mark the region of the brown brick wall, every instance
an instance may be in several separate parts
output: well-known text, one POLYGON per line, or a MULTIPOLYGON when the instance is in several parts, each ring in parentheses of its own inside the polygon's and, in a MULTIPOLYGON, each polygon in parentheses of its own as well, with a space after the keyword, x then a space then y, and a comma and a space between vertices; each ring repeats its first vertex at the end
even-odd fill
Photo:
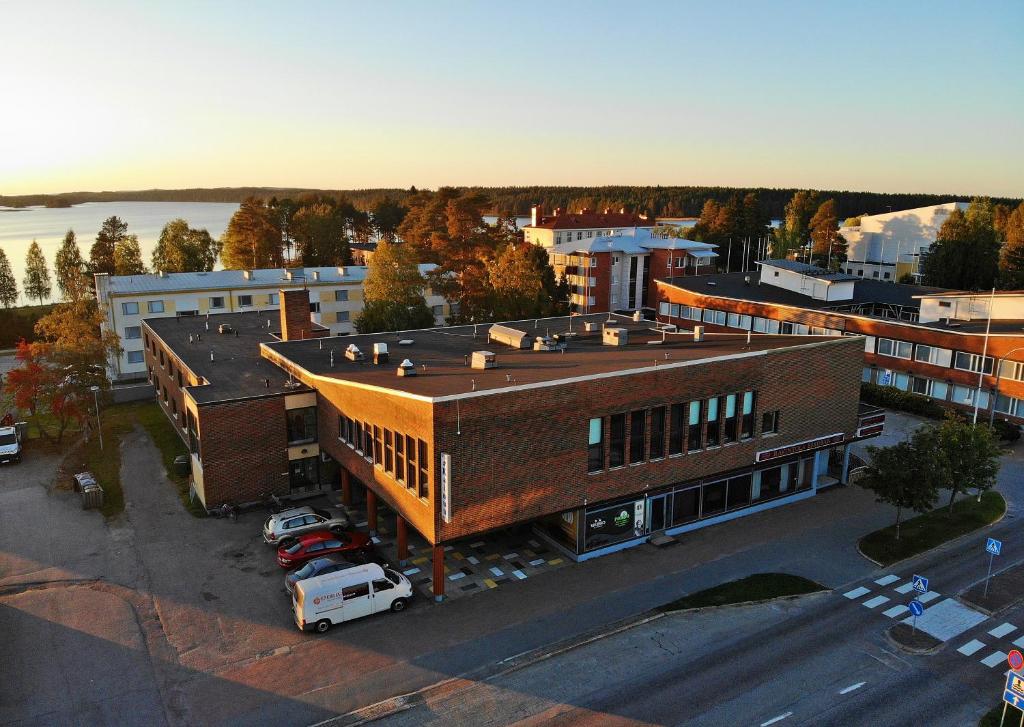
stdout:
POLYGON ((308 290, 301 289, 299 290, 279 290, 280 302, 280 320, 282 340, 300 340, 312 337, 312 321, 310 315, 310 302, 308 290))
POLYGON ((283 395, 273 397, 199 406, 199 425, 206 506, 212 508, 224 502, 236 503, 256 501, 267 492, 285 496, 289 491, 286 411, 283 395))
POLYGON ((145 350, 144 360, 156 393, 156 399, 181 438, 186 439, 185 425, 186 421, 184 393, 178 382, 178 371, 182 372, 182 385, 187 386, 197 381, 189 369, 182 364, 153 332, 143 322, 145 350), (165 387, 169 398, 164 402, 163 391, 165 387), (164 366, 160 365, 160 352, 163 353, 164 366), (155 343, 156 353, 152 352, 155 343))
POLYGON ((439 540, 443 541, 584 505, 750 465, 757 449, 768 449, 840 431, 851 436, 856 428, 861 356, 858 340, 833 339, 816 346, 772 352, 765 355, 476 398, 460 400, 461 434, 456 433, 456 403, 438 403, 435 412, 437 450, 452 455, 453 523, 440 525, 439 540), (588 423, 589 418, 736 392, 756 390, 755 429, 759 430, 761 412, 780 409, 781 434, 697 453, 590 475, 586 472, 588 423))

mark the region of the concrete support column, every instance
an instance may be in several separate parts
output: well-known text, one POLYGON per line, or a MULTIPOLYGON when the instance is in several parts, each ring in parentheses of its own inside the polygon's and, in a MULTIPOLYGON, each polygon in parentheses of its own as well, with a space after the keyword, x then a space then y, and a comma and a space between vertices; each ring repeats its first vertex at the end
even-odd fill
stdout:
POLYGON ((342 504, 346 506, 351 506, 352 502, 352 498, 351 477, 350 473, 343 465, 340 469, 340 475, 342 495, 342 504))
POLYGON ((444 598, 445 590, 444 546, 440 544, 433 545, 433 590, 435 601, 441 602, 444 598))
POLYGON ((377 497, 375 492, 371 489, 367 487, 366 491, 367 513, 367 522, 370 535, 376 535, 378 519, 377 504, 377 497))
POLYGON ((848 484, 849 478, 849 472, 851 453, 852 445, 846 444, 844 448, 843 461, 840 480, 843 485, 848 484))
POLYGON ((400 515, 396 515, 397 535, 397 555, 400 565, 405 566, 409 557, 408 546, 408 526, 406 520, 400 515))

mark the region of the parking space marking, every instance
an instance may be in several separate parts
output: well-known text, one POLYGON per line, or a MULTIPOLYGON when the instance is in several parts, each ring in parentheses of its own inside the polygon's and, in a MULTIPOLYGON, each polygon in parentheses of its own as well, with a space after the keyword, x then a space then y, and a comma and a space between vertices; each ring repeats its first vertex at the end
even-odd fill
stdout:
POLYGON ((1003 623, 1003 624, 989 631, 989 635, 998 638, 1005 636, 1016 629, 1015 625, 1008 623, 1003 623))
POLYGON ((981 660, 981 663, 990 668, 1004 662, 1007 656, 1006 652, 996 651, 991 654, 987 657, 981 660))
POLYGON ((901 578, 895 575, 890 574, 876 580, 875 579, 875 583, 881 586, 885 586, 897 581, 901 578))
POLYGON ((513 560, 518 557, 518 553, 512 552, 514 553, 509 553, 502 556, 505 560, 513 560))
POLYGON ((519 579, 526 579, 527 577, 525 573, 524 573, 520 570, 517 569, 512 572, 514 576, 515 576, 519 579))
POLYGON ((417 573, 421 572, 421 569, 417 567, 413 567, 403 571, 403 574, 407 576, 413 575, 417 573))
POLYGON ((966 656, 970 656, 974 654, 985 646, 985 644, 977 639, 973 639, 957 649, 958 652, 966 656))
POLYGON ((862 605, 870 609, 873 609, 890 600, 887 596, 877 596, 873 598, 863 602, 862 605))
POLYGON ((478 542, 471 543, 469 547, 476 548, 482 547, 486 545, 485 541, 476 541, 478 542))
POLYGON ((558 565, 564 562, 562 558, 556 558, 548 561, 548 565, 553 566, 558 565))
POLYGON ((908 582, 894 589, 901 594, 906 594, 913 589, 913 585, 912 581, 908 581, 908 582))
POLYGON ((502 577, 505 573, 500 569, 496 567, 492 567, 491 566, 490 571, 495 577, 502 577))
POLYGON ((484 578, 484 582, 487 587, 492 589, 497 587, 497 583, 493 580, 489 578, 484 578))
POLYGON ((908 612, 908 606, 900 604, 892 607, 884 611, 882 614, 890 618, 895 618, 900 616, 908 612))
POLYGON ((843 594, 847 598, 852 600, 856 599, 865 594, 870 592, 870 589, 863 587, 859 587, 843 594))

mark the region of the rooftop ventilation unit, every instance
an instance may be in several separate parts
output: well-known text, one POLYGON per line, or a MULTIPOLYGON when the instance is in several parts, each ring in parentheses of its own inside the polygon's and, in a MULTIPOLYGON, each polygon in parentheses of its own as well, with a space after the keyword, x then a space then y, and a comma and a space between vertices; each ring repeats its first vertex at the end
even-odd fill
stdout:
POLYGON ((614 327, 605 327, 603 330, 602 341, 603 345, 620 347, 628 344, 628 331, 626 328, 614 327))
POLYGON ((636 310, 633 314, 632 319, 633 321, 638 323, 642 321, 643 320, 642 313, 640 310, 636 310))
POLYGON ((533 351, 551 351, 558 350, 558 346, 555 339, 545 336, 538 336, 534 339, 533 346, 533 351))
POLYGON ((490 341, 502 343, 516 349, 527 349, 531 346, 528 334, 519 330, 505 326, 496 324, 491 326, 488 332, 488 337, 490 341))
POLYGON ((416 372, 414 364, 408 359, 404 359, 399 366, 396 372, 397 376, 404 377, 415 376, 416 372))
POLYGON ((704 338, 704 326, 698 325, 693 327, 693 338, 694 342, 703 342, 704 338))
POLYGON ((586 321, 588 322, 584 322, 584 332, 597 332, 600 328, 600 323, 595 322, 586 321))
POLYGON ((378 365, 387 363, 389 359, 388 347, 386 343, 379 342, 373 344, 373 363, 378 365))
POLYGON ((244 270, 243 273, 243 278, 246 280, 251 280, 254 278, 254 274, 252 270, 244 270))
POLYGON ((398 345, 403 346, 410 346, 414 344, 414 340, 412 339, 402 339, 398 341, 398 345))
POLYGON ((363 354, 355 344, 350 344, 345 350, 345 357, 352 361, 361 361, 365 358, 363 354))
POLYGON ((312 277, 314 281, 319 281, 320 279, 320 272, 316 270, 312 271, 312 277))
POLYGON ((471 356, 471 368, 478 369, 489 369, 497 367, 496 355, 492 352, 488 351, 474 351, 471 356))

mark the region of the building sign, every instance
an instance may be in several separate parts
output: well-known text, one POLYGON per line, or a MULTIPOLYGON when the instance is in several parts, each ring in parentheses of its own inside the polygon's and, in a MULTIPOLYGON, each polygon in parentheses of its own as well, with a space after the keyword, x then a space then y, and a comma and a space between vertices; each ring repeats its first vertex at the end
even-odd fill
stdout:
POLYGON ((586 511, 584 524, 585 550, 591 550, 603 547, 634 538, 644 534, 645 527, 644 516, 644 499, 613 505, 586 511))
POLYGON ((451 522, 451 504, 450 481, 451 460, 450 455, 442 452, 440 462, 441 514, 443 520, 446 524, 451 522))
POLYGON ((755 462, 759 463, 773 460, 797 454, 824 447, 844 443, 845 437, 844 433, 837 433, 769 450, 758 451, 755 455, 755 462))
POLYGON ((877 384, 881 386, 892 386, 893 372, 887 369, 881 372, 878 377, 877 384))

